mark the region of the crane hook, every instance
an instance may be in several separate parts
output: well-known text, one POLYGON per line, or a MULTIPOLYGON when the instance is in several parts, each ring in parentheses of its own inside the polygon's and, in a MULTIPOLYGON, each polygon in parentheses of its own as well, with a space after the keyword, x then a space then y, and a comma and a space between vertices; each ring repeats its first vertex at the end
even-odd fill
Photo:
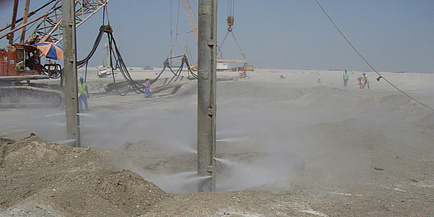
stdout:
POLYGON ((231 32, 232 31, 232 27, 234 24, 234 17, 232 16, 228 16, 227 19, 228 31, 231 32))

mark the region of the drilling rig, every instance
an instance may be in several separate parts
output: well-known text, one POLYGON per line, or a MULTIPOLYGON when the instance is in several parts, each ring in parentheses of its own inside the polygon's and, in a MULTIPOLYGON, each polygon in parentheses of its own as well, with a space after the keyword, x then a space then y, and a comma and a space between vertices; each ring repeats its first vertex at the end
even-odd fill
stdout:
MULTIPOLYGON (((61 42, 63 37, 61 26, 62 18, 62 0, 51 0, 33 11, 29 12, 30 0, 26 0, 24 10, 23 17, 17 19, 17 13, 19 0, 14 0, 11 23, 0 29, 0 39, 7 37, 8 43, 5 47, 0 49, 0 108, 31 108, 52 107, 57 108, 62 106, 64 97, 62 89, 62 82, 56 86, 51 86, 46 84, 33 82, 32 81, 47 79, 57 79, 62 77, 61 65, 49 63, 42 65, 40 57, 41 50, 35 44, 43 42, 47 42, 57 44, 61 42), (28 29, 32 31, 26 39, 26 29, 30 26, 35 26, 37 27, 28 29), (21 35, 15 39, 15 32, 21 31, 21 35), (19 43, 14 42, 19 39, 19 43)), ((111 0, 75 0, 76 8, 76 27, 78 27, 107 4, 111 0)))

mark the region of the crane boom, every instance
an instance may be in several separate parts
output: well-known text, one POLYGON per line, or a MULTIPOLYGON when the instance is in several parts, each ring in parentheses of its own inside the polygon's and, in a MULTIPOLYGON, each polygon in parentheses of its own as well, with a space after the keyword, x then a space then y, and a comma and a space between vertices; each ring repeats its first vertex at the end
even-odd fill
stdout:
POLYGON ((192 9, 188 0, 182 0, 184 8, 186 12, 188 20, 192 30, 196 43, 198 43, 198 37, 197 39, 198 29, 197 22, 196 22, 192 9))
MULTIPOLYGON (((36 27, 30 35, 25 41, 26 44, 31 44, 39 42, 50 41, 57 43, 63 39, 63 33, 61 28, 62 16, 62 0, 53 0, 42 7, 44 7, 52 4, 51 9, 47 12, 31 21, 26 23, 21 23, 19 27, 12 26, 10 31, 4 34, 0 35, 0 39, 12 34, 17 31, 24 28, 32 23, 38 22, 36 27)), ((93 15, 106 5, 110 0, 75 0, 76 8, 76 28, 82 24, 93 15)), ((6 29, 5 27, 1 28, 0 32, 6 29)), ((16 20, 21 22, 23 20, 16 20)))

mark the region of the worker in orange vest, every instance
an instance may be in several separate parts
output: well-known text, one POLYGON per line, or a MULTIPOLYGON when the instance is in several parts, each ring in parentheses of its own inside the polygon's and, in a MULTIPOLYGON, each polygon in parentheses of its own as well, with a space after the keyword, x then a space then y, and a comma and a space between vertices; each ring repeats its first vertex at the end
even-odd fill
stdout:
POLYGON ((150 93, 151 85, 150 81, 148 77, 146 77, 145 86, 145 97, 152 97, 152 94, 150 93))

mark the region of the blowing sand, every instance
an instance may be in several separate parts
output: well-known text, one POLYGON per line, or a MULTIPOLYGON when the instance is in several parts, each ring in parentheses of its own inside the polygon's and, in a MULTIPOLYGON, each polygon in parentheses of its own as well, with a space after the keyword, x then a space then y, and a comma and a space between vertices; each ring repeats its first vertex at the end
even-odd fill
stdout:
MULTIPOLYGON (((106 90, 107 85, 113 81, 109 78, 100 78, 91 70, 87 81, 90 93, 89 110, 80 114, 82 148, 73 148, 62 144, 69 144, 65 137, 65 112, 61 109, 27 110, 1 110, 0 115, 0 186, 0 216, 431 216, 434 210, 434 113, 396 90, 383 80, 377 81, 375 73, 369 72, 371 89, 359 89, 356 78, 363 73, 349 71, 350 79, 347 87, 343 87, 342 71, 314 70, 284 70, 257 69, 241 80, 236 72, 218 72, 217 93, 217 193, 195 193, 200 178, 196 177, 196 125, 197 81, 184 78, 165 88, 160 87, 165 78, 171 77, 170 72, 165 72, 162 79, 153 86, 154 98, 144 98, 143 94, 130 93, 122 97, 106 90)), ((410 95, 429 106, 434 108, 434 74, 402 73, 381 72, 384 77, 410 95)), ((134 79, 154 78, 161 69, 145 70, 134 68, 130 72, 134 79)))

